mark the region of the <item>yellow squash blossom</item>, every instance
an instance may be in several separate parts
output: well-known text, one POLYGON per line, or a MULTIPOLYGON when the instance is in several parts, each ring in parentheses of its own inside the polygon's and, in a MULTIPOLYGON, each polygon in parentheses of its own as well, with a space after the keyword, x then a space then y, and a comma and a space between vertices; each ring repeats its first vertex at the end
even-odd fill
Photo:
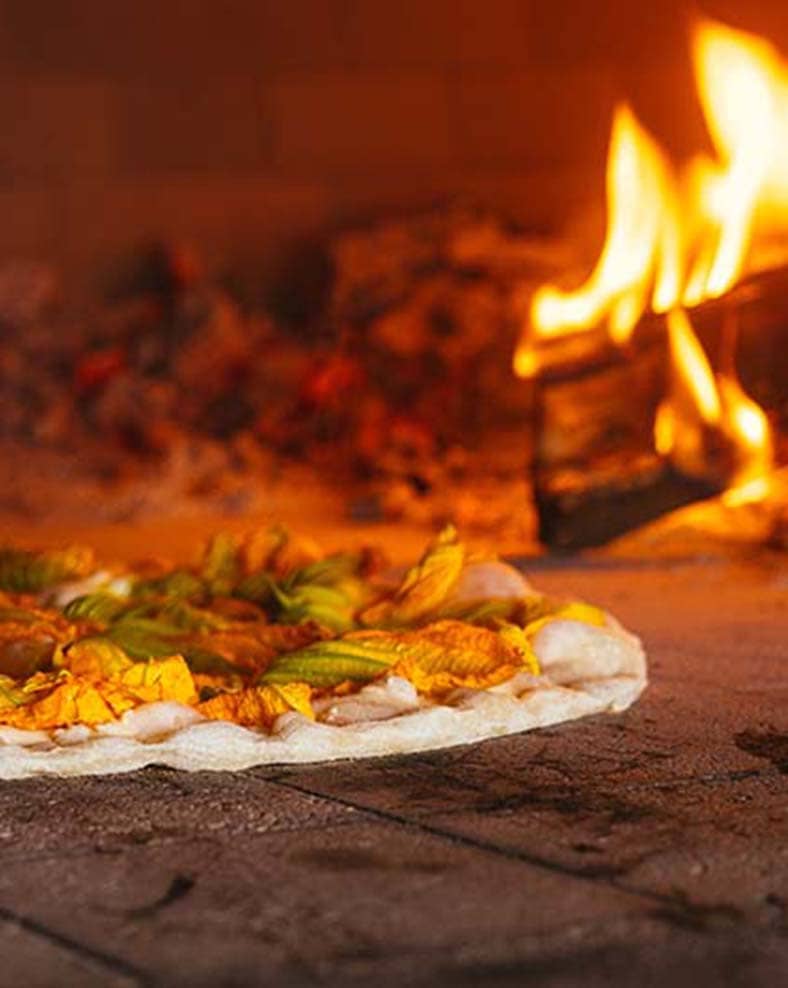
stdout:
POLYGON ((222 693, 198 705, 199 712, 209 719, 226 720, 246 726, 269 728, 281 714, 292 711, 296 711, 311 719, 315 719, 311 704, 311 688, 303 683, 293 683, 281 686, 267 685, 243 690, 233 693, 222 693))

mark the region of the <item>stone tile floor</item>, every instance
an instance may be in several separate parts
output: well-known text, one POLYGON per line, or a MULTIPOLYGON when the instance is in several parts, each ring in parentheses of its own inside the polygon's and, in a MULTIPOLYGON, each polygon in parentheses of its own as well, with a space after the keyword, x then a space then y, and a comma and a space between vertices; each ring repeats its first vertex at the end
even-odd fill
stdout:
POLYGON ((579 594, 609 607, 644 638, 650 656, 652 686, 628 713, 425 755, 331 765, 188 775, 156 766, 124 777, 22 781, 0 786, 0 985, 368 985, 546 986, 769 985, 788 983, 788 561, 774 558, 749 562, 642 563, 617 561, 536 563, 535 582, 551 592, 579 594))

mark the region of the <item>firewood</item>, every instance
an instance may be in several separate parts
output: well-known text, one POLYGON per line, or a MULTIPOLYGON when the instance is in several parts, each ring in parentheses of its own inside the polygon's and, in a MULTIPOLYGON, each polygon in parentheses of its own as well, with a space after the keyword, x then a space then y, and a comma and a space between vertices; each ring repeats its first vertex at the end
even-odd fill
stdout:
MULTIPOLYGON (((653 423, 660 401, 668 394, 669 366, 664 317, 651 315, 642 320, 628 349, 615 350, 600 332, 560 338, 540 347, 539 356, 543 369, 537 383, 535 456, 532 471, 541 540, 553 548, 566 549, 596 545, 684 504, 719 493, 728 484, 736 468, 735 450, 720 432, 698 422, 698 440, 704 451, 690 477, 654 454, 653 423)), ((746 390, 777 417, 788 418, 788 346, 788 271, 787 267, 750 275, 722 298, 708 300, 691 311, 692 324, 717 367, 733 376, 741 375, 746 390)))
POLYGON ((722 350, 726 371, 735 367, 748 393, 772 414, 784 428, 788 425, 788 285, 788 266, 752 274, 722 297, 705 302, 692 312, 693 323, 702 337, 716 339, 722 350))
POLYGON ((718 492, 719 488, 712 483, 681 476, 655 454, 629 448, 597 458, 578 467, 553 468, 536 476, 535 499, 538 512, 540 541, 557 551, 568 551, 601 545, 626 532, 688 503, 708 497, 718 492))
POLYGON ((591 354, 586 361, 570 361, 561 371, 557 366, 541 376, 537 385, 536 470, 585 461, 628 445, 644 452, 653 449, 653 427, 658 405, 665 393, 667 357, 665 339, 652 336, 628 352, 606 348, 591 354))

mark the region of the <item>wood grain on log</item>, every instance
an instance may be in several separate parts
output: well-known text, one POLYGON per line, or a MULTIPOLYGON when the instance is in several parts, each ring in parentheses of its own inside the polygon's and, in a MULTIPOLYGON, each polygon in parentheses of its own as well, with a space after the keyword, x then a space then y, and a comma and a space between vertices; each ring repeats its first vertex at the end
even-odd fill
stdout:
MULTIPOLYGON (((553 548, 570 549, 599 544, 685 504, 721 492, 729 482, 736 465, 735 450, 719 431, 698 423, 698 442, 703 446, 698 469, 683 471, 667 464, 655 454, 653 434, 656 411, 669 390, 670 367, 664 317, 651 315, 644 317, 627 349, 612 349, 601 332, 578 334, 540 344, 539 357, 544 370, 537 382, 537 415, 533 477, 541 540, 553 548)), ((709 300, 691 311, 691 320, 716 368, 742 379, 745 390, 778 421, 788 419, 788 267, 752 274, 723 297, 709 300)))

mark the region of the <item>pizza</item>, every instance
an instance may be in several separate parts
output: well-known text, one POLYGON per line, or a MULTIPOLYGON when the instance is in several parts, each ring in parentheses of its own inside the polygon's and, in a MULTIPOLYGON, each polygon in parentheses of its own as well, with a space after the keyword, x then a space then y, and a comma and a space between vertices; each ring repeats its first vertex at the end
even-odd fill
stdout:
POLYGON ((498 559, 473 554, 450 527, 438 535, 411 569, 394 571, 374 548, 325 555, 309 540, 276 526, 243 537, 215 534, 194 566, 176 566, 152 559, 133 565, 101 565, 88 547, 46 551, 0 549, 0 778, 126 772, 155 762, 185 770, 241 769, 260 764, 309 762, 413 752, 477 741, 630 706, 646 685, 646 660, 639 640, 602 609, 579 601, 558 600, 537 592, 516 568, 498 559))

